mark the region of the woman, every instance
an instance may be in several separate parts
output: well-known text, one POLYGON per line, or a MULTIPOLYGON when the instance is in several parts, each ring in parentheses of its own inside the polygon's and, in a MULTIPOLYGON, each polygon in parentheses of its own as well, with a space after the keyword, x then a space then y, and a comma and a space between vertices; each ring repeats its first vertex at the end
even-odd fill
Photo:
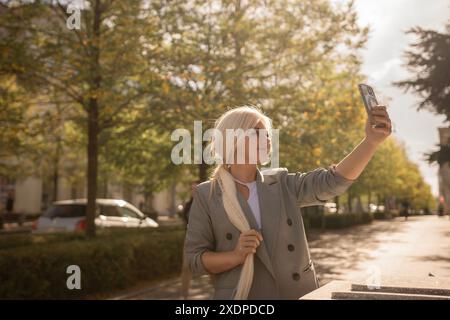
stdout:
POLYGON ((214 291, 214 299, 297 299, 318 287, 314 266, 311 260, 301 214, 300 207, 324 204, 328 200, 345 192, 350 185, 355 182, 373 155, 377 147, 391 134, 391 123, 385 106, 377 106, 372 112, 373 124, 367 121, 365 131, 365 138, 339 164, 330 166, 328 169, 320 168, 304 173, 298 172, 290 173, 284 168, 278 168, 262 171, 258 170, 258 164, 263 164, 271 150, 271 120, 256 108, 244 106, 227 111, 215 122, 215 129, 225 138, 227 129, 262 132, 268 132, 268 138, 265 144, 258 140, 257 149, 257 162, 249 160, 254 149, 249 148, 250 135, 244 137, 244 140, 233 139, 234 150, 221 149, 212 141, 214 153, 224 159, 224 163, 217 166, 210 180, 199 184, 191 208, 185 243, 185 253, 194 276, 209 274, 213 277, 214 291), (245 162, 236 162, 237 152, 243 140, 245 148, 245 162), (376 124, 384 124, 384 128, 376 128, 376 124))

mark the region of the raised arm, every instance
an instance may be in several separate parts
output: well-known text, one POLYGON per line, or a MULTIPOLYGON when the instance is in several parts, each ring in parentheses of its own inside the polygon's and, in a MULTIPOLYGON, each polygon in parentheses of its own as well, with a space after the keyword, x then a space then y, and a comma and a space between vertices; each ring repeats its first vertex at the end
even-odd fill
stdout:
POLYGON ((288 173, 286 179, 288 189, 293 193, 297 200, 298 206, 303 207, 317 205, 322 205, 335 196, 343 194, 348 188, 352 184, 357 180, 348 179, 340 175, 336 170, 336 165, 332 165, 328 169, 320 168, 307 172, 302 172, 288 173))
POLYGON ((357 179, 373 156, 378 146, 391 134, 392 128, 390 119, 385 106, 376 106, 372 114, 375 124, 384 124, 385 128, 373 128, 371 123, 367 120, 365 129, 366 135, 364 139, 336 166, 336 171, 342 176, 348 179, 357 179))
POLYGON ((365 127, 366 135, 364 139, 341 161, 336 165, 332 165, 328 169, 320 168, 304 173, 299 172, 287 174, 287 184, 289 189, 293 192, 296 197, 300 207, 324 204, 328 200, 345 192, 351 184, 355 182, 373 156, 377 148, 391 133, 391 123, 385 107, 379 106, 374 108, 372 115, 375 122, 374 125, 384 123, 386 128, 374 128, 368 119, 365 127))

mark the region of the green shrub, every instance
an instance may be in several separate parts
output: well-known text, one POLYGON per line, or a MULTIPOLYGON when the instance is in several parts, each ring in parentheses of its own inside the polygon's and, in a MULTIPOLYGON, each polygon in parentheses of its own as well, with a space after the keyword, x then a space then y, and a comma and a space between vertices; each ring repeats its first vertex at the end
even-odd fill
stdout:
MULTIPOLYGON (((77 240, 87 240, 86 234, 83 232, 61 232, 61 233, 23 234, 2 235, 0 243, 0 250, 5 249, 9 249, 31 245, 45 245, 53 243, 58 243, 77 240)), ((154 233, 165 233, 177 230, 184 230, 183 226, 165 226, 154 229, 152 228, 144 229, 122 228, 111 228, 97 229, 97 238, 113 237, 115 238, 123 236, 132 235, 154 233)))
POLYGON ((307 219, 309 228, 322 228, 324 212, 323 214, 323 208, 320 208, 320 206, 312 206, 310 207, 305 207, 301 209, 303 219, 307 219))
POLYGON ((372 214, 373 213, 367 212, 363 212, 361 215, 361 223, 365 224, 370 223, 372 222, 374 218, 372 214))
POLYGON ((305 233, 308 233, 311 228, 310 223, 310 218, 307 216, 302 216, 303 223, 305 231, 305 233))
POLYGON ((319 229, 323 227, 324 219, 324 215, 322 214, 316 214, 309 216, 310 227, 319 229))
POLYGON ((387 213, 385 212, 380 212, 376 211, 375 213, 374 211, 374 218, 378 220, 382 220, 387 218, 387 213))
POLYGON ((140 281, 154 280, 178 273, 181 269, 183 245, 185 234, 183 229, 177 228, 170 230, 120 231, 116 233, 112 231, 99 232, 98 236, 93 239, 87 239, 81 234, 50 235, 42 238, 40 243, 33 244, 31 238, 24 237, 18 241, 21 245, 13 248, 0 250, 0 298, 7 299, 13 298, 30 299, 81 298, 91 294, 106 293, 115 290, 123 289, 133 285, 140 281), (69 276, 66 272, 68 265, 78 265, 81 270, 81 290, 69 290, 66 286, 66 281, 69 276), (60 240, 50 242, 51 238, 60 240))
POLYGON ((360 224, 366 223, 370 223, 373 219, 372 215, 369 213, 343 213, 341 214, 335 213, 331 214, 327 214, 324 216, 325 222, 325 229, 337 229, 344 228, 360 224))
POLYGON ((10 249, 32 245, 37 245, 70 241, 86 239, 85 234, 80 232, 75 232, 73 233, 64 233, 42 234, 20 234, 2 235, 0 243, 0 250, 6 249, 10 249))
POLYGON ((330 229, 337 229, 347 227, 348 220, 344 214, 339 214, 335 213, 333 214, 327 214, 324 216, 325 220, 325 228, 330 229))
POLYGON ((361 223, 361 221, 360 214, 352 213, 347 213, 349 214, 344 214, 345 219, 346 217, 346 221, 345 225, 347 226, 351 226, 356 225, 361 223))
POLYGON ((398 212, 392 211, 386 211, 384 212, 375 212, 374 214, 374 218, 377 219, 382 220, 387 219, 391 219, 398 216, 398 212))

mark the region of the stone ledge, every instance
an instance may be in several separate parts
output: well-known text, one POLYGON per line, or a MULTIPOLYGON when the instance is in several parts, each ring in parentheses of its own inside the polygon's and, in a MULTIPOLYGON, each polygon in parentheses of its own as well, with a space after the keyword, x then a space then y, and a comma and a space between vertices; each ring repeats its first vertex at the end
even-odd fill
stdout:
POLYGON ((381 279, 380 284, 378 288, 371 288, 360 279, 353 281, 332 281, 320 288, 300 298, 302 300, 396 300, 450 300, 450 278, 431 277, 427 278, 407 277, 398 276, 400 277, 389 277, 381 279))

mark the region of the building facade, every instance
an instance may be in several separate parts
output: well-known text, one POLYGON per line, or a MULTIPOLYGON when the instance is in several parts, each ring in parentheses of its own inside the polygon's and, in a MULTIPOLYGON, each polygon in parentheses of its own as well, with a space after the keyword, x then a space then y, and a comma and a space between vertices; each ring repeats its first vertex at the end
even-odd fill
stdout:
MULTIPOLYGON (((36 214, 42 212, 51 202, 49 194, 51 193, 42 178, 36 176, 32 176, 13 181, 4 177, 0 177, 0 212, 5 211, 8 196, 12 191, 14 196, 13 207, 13 212, 29 214, 36 214)), ((152 201, 152 209, 160 215, 171 215, 175 214, 176 208, 183 202, 177 198, 175 186, 154 194, 152 201)), ((145 201, 144 196, 134 190, 118 185, 109 185, 107 193, 104 198, 122 199, 127 201, 143 211, 147 211, 143 208, 145 201)), ((86 198, 86 189, 83 184, 74 186, 69 183, 63 177, 58 179, 57 200, 64 200, 78 198, 86 198)))
MULTIPOLYGON (((439 183, 439 201, 443 206, 445 214, 450 214, 450 166, 447 162, 439 167, 438 175, 439 183)), ((439 128, 439 135, 441 144, 447 144, 450 140, 450 128, 439 128)))

